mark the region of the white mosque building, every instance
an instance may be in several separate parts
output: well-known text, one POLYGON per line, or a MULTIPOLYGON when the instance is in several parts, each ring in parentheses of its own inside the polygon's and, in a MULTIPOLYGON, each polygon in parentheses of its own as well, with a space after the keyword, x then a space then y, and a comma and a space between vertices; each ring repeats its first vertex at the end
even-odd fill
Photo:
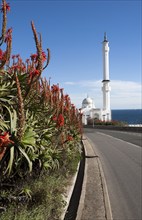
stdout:
POLYGON ((110 99, 110 94, 111 88, 110 88, 109 69, 109 43, 107 39, 106 33, 105 32, 103 43, 102 41, 103 47, 102 51, 103 53, 103 78, 102 82, 103 86, 102 85, 103 99, 103 108, 96 108, 92 99, 88 96, 83 100, 82 105, 81 111, 83 115, 82 120, 83 124, 86 125, 87 125, 87 121, 89 118, 92 119, 98 119, 102 121, 109 121, 111 120, 111 116, 110 99))

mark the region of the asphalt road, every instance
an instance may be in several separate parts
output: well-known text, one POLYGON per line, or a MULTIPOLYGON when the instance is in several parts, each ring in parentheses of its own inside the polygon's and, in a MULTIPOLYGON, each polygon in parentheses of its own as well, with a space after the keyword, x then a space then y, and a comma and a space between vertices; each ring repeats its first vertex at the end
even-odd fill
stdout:
POLYGON ((105 176, 109 194, 112 211, 112 215, 114 220, 142 220, 142 165, 142 156, 141 152, 142 140, 142 135, 139 133, 126 132, 118 131, 87 129, 86 127, 84 130, 85 135, 89 138, 89 140, 93 147, 95 152, 97 153, 100 158, 105 176))

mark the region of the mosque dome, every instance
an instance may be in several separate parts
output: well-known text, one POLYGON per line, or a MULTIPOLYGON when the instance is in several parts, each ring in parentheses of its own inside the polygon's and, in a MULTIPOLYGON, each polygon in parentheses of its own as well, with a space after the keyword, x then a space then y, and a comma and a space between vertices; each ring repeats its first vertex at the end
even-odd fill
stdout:
POLYGON ((82 107, 84 108, 89 107, 89 108, 93 107, 93 100, 89 97, 85 98, 82 102, 82 107))
POLYGON ((93 103, 93 100, 89 97, 88 97, 84 99, 82 103, 83 104, 88 105, 93 103))

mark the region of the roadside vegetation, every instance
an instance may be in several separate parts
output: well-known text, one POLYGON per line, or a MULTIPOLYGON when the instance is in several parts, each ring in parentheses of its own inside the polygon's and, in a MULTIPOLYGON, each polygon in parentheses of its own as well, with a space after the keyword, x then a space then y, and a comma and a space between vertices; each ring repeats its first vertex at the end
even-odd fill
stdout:
POLYGON ((10 5, 4 0, 2 0, 1 10, 2 16, 2 27, 0 39, 0 218, 3 220, 38 220, 59 219, 65 204, 63 197, 64 192, 69 180, 74 173, 81 158, 81 141, 82 131, 81 114, 71 102, 70 98, 58 84, 51 86, 50 81, 42 77, 42 71, 48 67, 50 60, 50 49, 45 53, 42 47, 42 36, 38 35, 33 21, 31 24, 36 48, 36 53, 30 55, 30 58, 25 61, 23 61, 19 54, 11 56, 12 40, 12 28, 7 29, 7 14, 10 10, 10 5))
POLYGON ((120 126, 118 127, 128 126, 128 123, 126 122, 115 120, 108 121, 104 121, 97 119, 93 119, 89 118, 88 121, 88 125, 92 125, 96 126, 94 125, 107 126, 120 126))

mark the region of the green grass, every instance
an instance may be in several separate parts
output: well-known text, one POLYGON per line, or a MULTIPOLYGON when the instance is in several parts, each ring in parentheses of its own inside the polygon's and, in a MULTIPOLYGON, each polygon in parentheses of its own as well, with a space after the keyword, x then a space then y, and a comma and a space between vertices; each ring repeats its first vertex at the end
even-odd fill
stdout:
POLYGON ((78 163, 80 160, 80 153, 78 153, 73 157, 58 170, 41 174, 38 178, 32 177, 28 177, 23 180, 17 180, 13 188, 12 187, 1 190, 0 195, 0 199, 5 198, 6 204, 2 204, 1 199, 0 202, 0 207, 5 206, 6 211, 0 213, 0 219, 3 220, 59 220, 63 210, 66 204, 65 203, 63 195, 65 191, 65 189, 69 182, 71 177, 76 171, 78 163), (21 201, 18 201, 20 197, 21 201), (8 201, 8 206, 7 204, 8 201))
MULTIPOLYGON (((61 214, 62 209, 65 205, 63 199, 62 194, 64 191, 64 187, 67 183, 67 182, 66 178, 57 174, 51 174, 50 176, 46 175, 43 176, 38 179, 34 180, 26 181, 23 185, 22 187, 26 187, 25 188, 30 190, 31 194, 31 199, 27 194, 27 198, 25 195, 25 201, 21 202, 12 200, 12 201, 9 205, 6 210, 1 216, 1 220, 33 220, 41 220, 54 219, 58 219, 61 214)), ((21 187, 17 186, 13 192, 10 192, 10 194, 17 194, 21 187)))

